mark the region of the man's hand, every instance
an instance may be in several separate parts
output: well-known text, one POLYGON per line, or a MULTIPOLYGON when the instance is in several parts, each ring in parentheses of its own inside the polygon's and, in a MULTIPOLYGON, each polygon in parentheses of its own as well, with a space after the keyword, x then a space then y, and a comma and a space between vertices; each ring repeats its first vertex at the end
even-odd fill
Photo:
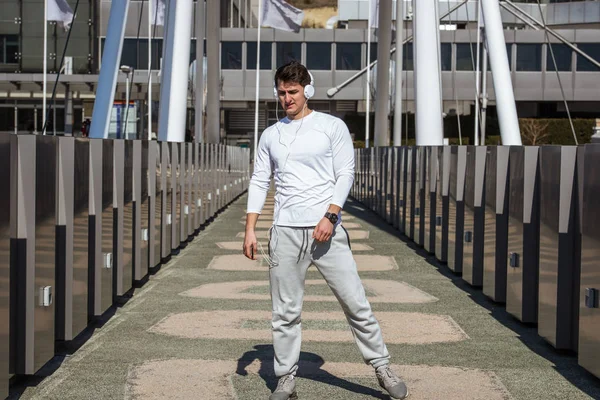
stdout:
POLYGON ((255 233, 253 230, 247 230, 245 234, 244 242, 243 247, 243 252, 246 257, 253 260, 256 260, 257 248, 257 241, 255 233))
POLYGON ((322 218, 321 220, 315 228, 312 237, 316 240, 320 242, 324 242, 328 241, 331 237, 333 232, 333 224, 326 218, 322 218))

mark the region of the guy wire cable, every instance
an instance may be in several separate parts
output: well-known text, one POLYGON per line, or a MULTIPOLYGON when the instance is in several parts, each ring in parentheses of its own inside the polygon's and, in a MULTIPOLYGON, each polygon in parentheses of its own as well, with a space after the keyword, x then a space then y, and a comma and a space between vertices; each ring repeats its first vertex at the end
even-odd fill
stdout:
MULTIPOLYGON (((143 13, 144 6, 144 2, 142 0, 140 9, 138 25, 136 41, 136 49, 138 48, 140 35, 141 25, 143 13)), ((129 104, 125 104, 125 120, 123 136, 124 139, 127 139, 128 116, 129 112, 129 104)), ((131 98, 132 89, 133 85, 135 68, 132 68, 132 75, 130 80, 129 85, 128 91, 131 98)), ((128 98, 127 101, 131 101, 128 98)), ((158 5, 156 8, 158 9, 158 5)))
MULTIPOLYGON (((562 97, 565 107, 570 125, 574 140, 576 145, 578 145, 578 142, 575 131, 567 101, 566 100, 564 90, 558 69, 553 49, 552 48, 552 44, 550 43, 548 31, 544 28, 546 40, 546 43, 550 51, 557 78, 561 92, 562 97)), ((541 7, 540 1, 537 0, 538 7, 540 12, 540 15, 545 28, 546 27, 546 23, 541 7)))
MULTIPOLYGON (((74 23, 76 17, 79 4, 81 0, 77 0, 73 13, 73 17, 69 26, 69 28, 59 68, 57 73, 55 82, 52 93, 52 97, 50 101, 52 105, 48 107, 44 112, 46 112, 46 118, 42 130, 42 135, 45 135, 46 130, 51 109, 53 109, 54 101, 56 95, 56 91, 61 73, 64 63, 64 61, 74 23)), ((43 57, 48 57, 45 53, 43 57)), ((44 92, 44 96, 46 95, 44 92)), ((47 21, 44 22, 47 23, 47 21)))

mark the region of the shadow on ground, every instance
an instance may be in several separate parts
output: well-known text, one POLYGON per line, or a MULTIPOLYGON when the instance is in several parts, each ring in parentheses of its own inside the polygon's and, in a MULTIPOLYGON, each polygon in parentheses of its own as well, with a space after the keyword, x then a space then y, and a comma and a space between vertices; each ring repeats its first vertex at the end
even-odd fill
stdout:
POLYGON ((577 361, 577 355, 572 352, 555 350, 551 345, 538 335, 536 325, 532 324, 523 324, 507 312, 502 304, 493 301, 483 294, 481 290, 471 286, 461 278, 461 274, 456 274, 445 265, 439 262, 436 257, 417 245, 410 239, 375 213, 366 205, 352 198, 344 209, 345 213, 355 216, 357 220, 361 220, 377 229, 395 237, 404 243, 418 255, 422 257, 442 275, 448 279, 458 288, 469 295, 470 299, 480 306, 486 309, 495 320, 514 332, 522 343, 532 351, 554 364, 554 369, 579 390, 595 399, 600 399, 600 380, 579 365, 577 361))
MULTIPOLYGON (((358 393, 376 399, 389 399, 389 396, 380 391, 340 378, 320 368, 324 363, 323 358, 316 354, 307 352, 301 352, 297 376, 301 378, 307 379, 344 389, 352 393, 358 393)), ((239 358, 236 373, 241 376, 245 376, 249 373, 245 370, 254 360, 260 360, 259 376, 263 379, 270 392, 274 391, 277 385, 277 378, 274 374, 273 367, 273 361, 274 355, 273 346, 265 344, 254 346, 254 350, 246 352, 239 358)), ((375 379, 375 373, 372 378, 375 379)))

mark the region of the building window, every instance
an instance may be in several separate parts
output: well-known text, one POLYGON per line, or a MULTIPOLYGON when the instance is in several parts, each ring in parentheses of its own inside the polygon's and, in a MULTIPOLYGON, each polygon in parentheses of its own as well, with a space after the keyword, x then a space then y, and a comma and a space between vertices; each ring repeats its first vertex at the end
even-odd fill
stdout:
POLYGON ((413 44, 411 43, 406 43, 403 47, 403 70, 406 71, 413 71, 414 67, 413 58, 414 57, 413 50, 413 44))
POLYGON ((228 70, 238 70, 242 68, 242 42, 221 42, 221 69, 228 70))
MULTIPOLYGON (((595 60, 600 62, 600 43, 586 43, 582 44, 577 44, 577 47, 595 60)), ((578 53, 577 58, 577 71, 600 71, 600 69, 578 53)))
POLYGON ((327 42, 310 42, 306 44, 306 58, 307 68, 311 70, 331 70, 331 43, 327 42))
POLYGON ((548 44, 546 51, 546 71, 571 71, 572 57, 572 50, 567 45, 554 43, 556 44, 548 44), (556 69, 555 67, 552 55, 553 52, 556 63, 556 69), (552 53, 550 50, 550 45, 552 48, 552 53))
POLYGON ((337 43, 336 46, 337 47, 336 54, 336 70, 361 70, 361 43, 337 43))
POLYGON ((278 42, 276 51, 277 59, 277 68, 290 62, 295 60, 296 61, 301 62, 301 42, 278 42))
POLYGON ((441 65, 441 70, 444 71, 451 71, 452 49, 452 44, 450 43, 441 43, 441 57, 440 61, 441 65))
POLYGON ((18 63, 18 59, 19 45, 18 35, 0 35, 0 64, 14 64, 18 63))
POLYGON ((138 43, 137 39, 124 39, 123 44, 121 58, 121 65, 128 66, 138 70, 138 43))
MULTIPOLYGON (((261 42, 260 53, 260 70, 271 70, 272 50, 272 42, 261 42)), ((246 69, 251 70, 256 70, 256 50, 257 52, 256 42, 247 42, 246 53, 246 69)))
MULTIPOLYGON (((162 39, 153 39, 151 45, 151 57, 152 61, 151 70, 160 70, 160 60, 162 57, 162 39)), ((138 47, 139 52, 137 68, 143 70, 147 70, 148 62, 148 44, 147 40, 140 40, 138 47)), ((194 59, 192 57, 191 61, 194 59)))
POLYGON ((541 44, 517 44, 517 56, 516 71, 541 71, 541 44))
MULTIPOLYGON (((512 70, 512 43, 506 43, 506 48, 508 60, 509 68, 509 70, 512 70)), ((488 70, 491 70, 491 63, 489 60, 489 51, 488 53, 488 70)))
POLYGON ((476 62, 477 52, 477 48, 475 44, 463 43, 456 43, 456 71, 473 71, 476 69, 474 67, 476 62))
MULTIPOLYGON (((371 42, 370 57, 370 63, 371 63, 376 60, 377 60, 378 54, 378 46, 377 42, 371 42)), ((366 50, 366 45, 365 47, 365 52, 366 50)))

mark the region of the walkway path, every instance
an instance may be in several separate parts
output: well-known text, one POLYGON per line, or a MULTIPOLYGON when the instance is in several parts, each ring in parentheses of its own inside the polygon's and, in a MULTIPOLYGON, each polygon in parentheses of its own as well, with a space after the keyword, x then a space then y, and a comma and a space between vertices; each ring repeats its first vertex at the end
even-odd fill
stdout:
MULTIPOLYGON (((241 256, 243 224, 246 198, 242 197, 221 215, 176 257, 166 265, 76 351, 48 367, 55 370, 40 382, 27 381, 20 389, 23 399, 232 399, 247 400, 266 399, 276 382, 272 374, 272 356, 267 270, 264 261, 252 262, 241 256)), ((535 327, 525 327, 505 314, 503 307, 494 305, 419 250, 415 250, 377 217, 351 201, 344 218, 367 293, 380 323, 397 372, 406 379, 413 400, 579 399, 600 398, 600 383, 579 367, 573 355, 560 355, 535 334, 535 327)), ((301 399, 385 399, 370 368, 363 363, 337 303, 317 271, 313 269, 308 275, 303 317, 303 349, 298 390, 301 399)), ((270 223, 260 221, 263 238, 270 223)))

